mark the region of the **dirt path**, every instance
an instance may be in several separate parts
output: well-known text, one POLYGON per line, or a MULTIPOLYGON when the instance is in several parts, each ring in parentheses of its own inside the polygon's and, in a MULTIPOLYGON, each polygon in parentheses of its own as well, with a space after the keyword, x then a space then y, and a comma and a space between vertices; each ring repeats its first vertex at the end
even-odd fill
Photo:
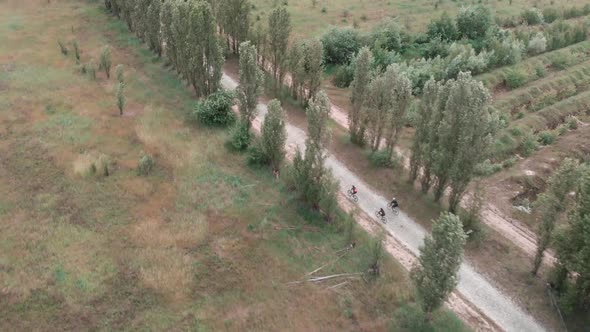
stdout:
MULTIPOLYGON (((464 262, 459 270, 460 282, 453 296, 449 298, 448 306, 454 310, 466 321, 476 329, 482 331, 498 330, 513 331, 544 331, 545 329, 511 300, 497 289, 468 263, 464 262)), ((399 215, 393 218, 389 217, 389 222, 383 226, 388 235, 386 247, 389 253, 401 262, 406 268, 410 268, 426 235, 427 231, 401 211, 399 215)), ((359 190, 359 201, 358 206, 363 214, 357 221, 369 232, 374 232, 376 222, 372 216, 377 209, 386 206, 388 200, 378 194, 331 154, 326 161, 326 165, 330 167, 335 177, 345 186, 354 182, 359 190)), ((304 150, 305 133, 300 129, 291 125, 287 124, 287 140, 288 150, 292 151, 297 147, 304 150)), ((253 125, 258 129, 266 113, 266 105, 261 103, 258 107, 259 113, 253 125)), ((222 85, 229 89, 235 89, 238 83, 225 74, 222 79, 222 85)), ((347 209, 346 199, 340 196, 340 201, 344 209, 347 209)))

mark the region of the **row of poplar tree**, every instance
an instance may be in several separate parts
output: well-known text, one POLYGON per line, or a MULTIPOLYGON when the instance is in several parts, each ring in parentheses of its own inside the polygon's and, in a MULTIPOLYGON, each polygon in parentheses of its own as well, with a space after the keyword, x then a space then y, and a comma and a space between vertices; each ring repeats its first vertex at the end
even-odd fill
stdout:
MULTIPOLYGON (((223 61, 222 42, 217 33, 225 32, 228 49, 240 54, 239 65, 240 83, 235 94, 240 112, 234 145, 242 149, 250 145, 250 127, 258 112, 257 106, 263 79, 259 64, 270 70, 277 86, 284 83, 290 87, 294 95, 307 105, 308 132, 304 153, 297 149, 292 165, 288 166, 286 183, 298 191, 306 202, 323 213, 328 220, 334 218, 337 211, 338 183, 325 163, 331 134, 328 124, 332 108, 328 97, 320 88, 323 52, 321 41, 313 40, 298 42, 287 48, 290 30, 289 15, 284 7, 275 8, 269 18, 268 34, 262 43, 260 38, 253 43, 246 41, 249 25, 235 20, 239 17, 244 18, 251 8, 247 0, 225 0, 211 4, 205 1, 159 0, 106 0, 105 5, 160 56, 164 53, 177 70, 193 87, 198 96, 207 96, 219 92, 223 61), (220 18, 219 27, 214 17, 220 18)), ((354 139, 361 144, 368 140, 375 151, 383 138, 388 152, 392 152, 403 124, 403 118, 412 100, 411 82, 392 65, 382 76, 372 77, 368 72, 372 56, 368 49, 363 49, 358 57, 353 94, 355 109, 352 113, 361 129, 356 129, 354 139)), ((440 306, 457 284, 456 274, 461 263, 465 238, 459 218, 451 214, 443 214, 433 228, 432 236, 428 237, 421 251, 420 263, 411 271, 424 311, 431 312, 440 306), (446 259, 440 260, 440 251, 446 252, 446 259)), ((278 169, 285 156, 286 132, 285 114, 278 100, 268 103, 268 112, 261 127, 261 136, 251 150, 253 160, 278 169)), ((207 98, 203 104, 215 104, 214 98, 207 98)))

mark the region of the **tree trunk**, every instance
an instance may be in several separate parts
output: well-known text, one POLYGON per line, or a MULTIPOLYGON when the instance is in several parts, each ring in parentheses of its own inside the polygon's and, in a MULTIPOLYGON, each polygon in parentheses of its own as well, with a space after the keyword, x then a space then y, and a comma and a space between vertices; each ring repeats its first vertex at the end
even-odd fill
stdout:
POLYGON ((421 190, 423 194, 429 193, 428 192, 431 186, 432 178, 430 172, 431 171, 427 168, 425 168, 424 171, 424 173, 421 180, 421 190))

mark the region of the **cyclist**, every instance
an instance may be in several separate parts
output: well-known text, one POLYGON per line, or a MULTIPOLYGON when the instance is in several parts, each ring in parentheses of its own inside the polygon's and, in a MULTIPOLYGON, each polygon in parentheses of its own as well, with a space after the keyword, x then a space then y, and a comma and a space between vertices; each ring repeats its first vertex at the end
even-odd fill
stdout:
POLYGON ((389 205, 390 205, 391 208, 394 209, 399 207, 399 205, 395 197, 393 197, 389 205))
POLYGON ((383 208, 380 208, 379 212, 378 212, 380 216, 380 217, 384 218, 385 216, 385 210, 384 212, 383 208))
POLYGON ((353 195, 356 195, 357 193, 357 189, 353 184, 351 190, 351 191, 353 195))

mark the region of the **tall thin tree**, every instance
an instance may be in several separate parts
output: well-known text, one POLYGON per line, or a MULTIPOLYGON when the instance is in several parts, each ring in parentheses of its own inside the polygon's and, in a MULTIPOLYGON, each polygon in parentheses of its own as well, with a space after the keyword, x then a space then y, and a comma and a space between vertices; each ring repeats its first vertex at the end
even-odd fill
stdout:
POLYGON ((271 57, 274 79, 276 80, 275 85, 275 89, 278 89, 278 86, 283 83, 283 78, 285 74, 288 44, 289 44, 289 37, 291 30, 290 16, 287 10, 283 5, 274 9, 269 16, 269 24, 268 28, 269 38, 268 37, 269 52, 271 57))
POLYGON ((356 63, 355 67, 354 78, 351 87, 352 94, 351 99, 352 107, 348 115, 348 122, 351 139, 352 142, 362 146, 365 142, 366 116, 363 107, 367 96, 368 86, 371 79, 371 75, 372 53, 368 47, 363 47, 357 56, 355 62, 356 63))

